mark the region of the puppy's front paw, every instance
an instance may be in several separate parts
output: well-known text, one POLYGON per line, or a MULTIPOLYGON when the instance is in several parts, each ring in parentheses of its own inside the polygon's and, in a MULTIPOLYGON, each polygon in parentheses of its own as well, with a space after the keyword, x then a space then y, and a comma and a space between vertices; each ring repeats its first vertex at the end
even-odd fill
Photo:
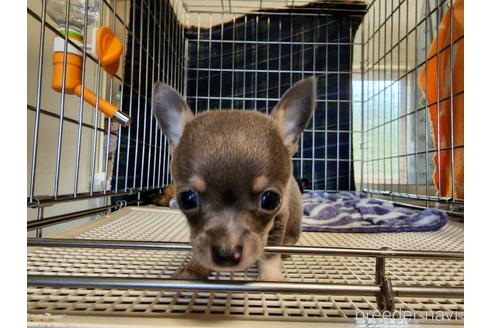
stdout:
POLYGON ((262 281, 283 281, 285 280, 282 274, 282 269, 281 258, 278 254, 273 256, 268 259, 260 260, 258 264, 258 279, 262 281))
POLYGON ((171 276, 172 279, 185 280, 201 280, 206 279, 209 277, 198 273, 188 270, 187 266, 179 269, 174 273, 171 276))
POLYGON ((211 272, 211 271, 205 268, 199 264, 196 260, 192 259, 188 264, 180 268, 174 273, 171 276, 172 279, 191 280, 202 280, 207 279, 211 272))
POLYGON ((263 281, 285 281, 285 279, 280 271, 278 272, 260 272, 258 276, 258 280, 263 281))

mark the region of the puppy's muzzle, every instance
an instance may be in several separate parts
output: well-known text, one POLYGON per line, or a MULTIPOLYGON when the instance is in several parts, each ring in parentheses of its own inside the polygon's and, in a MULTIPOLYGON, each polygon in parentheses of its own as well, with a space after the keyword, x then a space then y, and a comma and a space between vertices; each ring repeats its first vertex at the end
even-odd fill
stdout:
POLYGON ((213 246, 211 250, 212 259, 215 264, 219 266, 235 266, 239 264, 241 260, 242 252, 242 246, 238 246, 231 248, 227 248, 220 246, 213 246))

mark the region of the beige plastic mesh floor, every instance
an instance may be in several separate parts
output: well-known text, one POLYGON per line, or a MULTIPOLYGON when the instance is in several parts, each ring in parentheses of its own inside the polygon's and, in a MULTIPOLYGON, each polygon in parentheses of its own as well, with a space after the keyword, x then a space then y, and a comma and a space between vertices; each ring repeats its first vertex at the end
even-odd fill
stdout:
MULTIPOLYGON (((375 297, 331 296, 253 293, 227 293, 181 292, 146 290, 54 288, 29 287, 27 291, 28 312, 32 314, 96 315, 119 316, 211 318, 355 322, 359 311, 377 311, 375 297)), ((85 276, 168 278, 174 271, 189 259, 189 252, 106 249, 57 248, 30 248, 28 254, 28 274, 39 274, 85 276)), ((185 219, 179 212, 152 207, 128 207, 82 227, 55 236, 62 238, 137 240, 160 241, 188 241, 188 232, 185 219)), ((350 234, 340 233, 303 233, 299 244, 309 246, 323 246, 369 248, 390 247, 396 249, 407 249, 463 251, 463 224, 451 222, 438 232, 412 233, 350 234)), ((309 255, 294 255, 283 261, 283 273, 289 282, 303 282, 363 284, 374 284, 375 259, 369 258, 350 258, 309 255)), ((464 261, 388 259, 386 271, 395 286, 464 286, 464 261)), ((439 315, 447 315, 455 323, 462 324, 464 317, 464 300, 457 299, 396 298, 396 311, 411 311, 411 322, 444 322, 439 315)), ((226 273, 214 273, 211 279, 255 280, 257 272, 255 266, 246 272, 226 273)))

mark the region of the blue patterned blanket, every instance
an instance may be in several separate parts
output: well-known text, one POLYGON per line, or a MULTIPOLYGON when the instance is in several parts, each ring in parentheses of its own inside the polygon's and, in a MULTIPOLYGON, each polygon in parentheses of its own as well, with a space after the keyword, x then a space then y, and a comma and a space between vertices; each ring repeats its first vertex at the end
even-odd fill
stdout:
POLYGON ((390 202, 382 200, 369 198, 364 194, 359 192, 341 192, 335 193, 314 192, 303 194, 304 215, 302 222, 303 231, 372 233, 383 232, 417 232, 438 230, 448 222, 448 217, 446 213, 440 210, 431 208, 426 210, 418 211, 400 207, 396 207, 390 202))

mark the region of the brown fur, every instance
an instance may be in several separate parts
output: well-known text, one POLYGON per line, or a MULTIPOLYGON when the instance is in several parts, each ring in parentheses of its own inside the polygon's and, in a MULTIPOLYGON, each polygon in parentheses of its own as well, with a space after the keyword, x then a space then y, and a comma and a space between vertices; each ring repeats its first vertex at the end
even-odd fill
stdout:
POLYGON ((152 195, 150 199, 152 203, 157 205, 160 206, 169 207, 171 199, 176 196, 176 190, 175 186, 176 186, 174 182, 172 182, 164 188, 162 194, 152 195))

